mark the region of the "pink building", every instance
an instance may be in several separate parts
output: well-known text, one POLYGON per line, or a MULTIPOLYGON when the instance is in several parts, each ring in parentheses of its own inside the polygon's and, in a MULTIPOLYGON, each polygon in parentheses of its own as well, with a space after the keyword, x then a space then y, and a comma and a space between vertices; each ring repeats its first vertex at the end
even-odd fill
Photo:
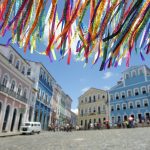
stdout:
POLYGON ((28 76, 31 72, 31 70, 30 66, 26 60, 12 47, 10 46, 6 47, 5 45, 0 45, 0 132, 7 131, 15 131, 19 130, 22 123, 22 122, 27 121, 32 121, 33 119, 34 108, 36 97, 36 91, 33 87, 34 84, 32 80, 28 78, 28 76))

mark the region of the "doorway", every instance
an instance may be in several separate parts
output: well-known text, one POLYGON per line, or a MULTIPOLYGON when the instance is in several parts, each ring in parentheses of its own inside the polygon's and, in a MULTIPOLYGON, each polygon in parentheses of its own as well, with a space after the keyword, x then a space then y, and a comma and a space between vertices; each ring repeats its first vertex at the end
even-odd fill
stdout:
POLYGON ((124 121, 127 121, 128 117, 127 119, 127 115, 124 116, 124 121))
POLYGON ((12 122, 11 125, 11 131, 13 131, 16 118, 17 111, 18 110, 14 109, 12 122))
POLYGON ((22 112, 19 117, 18 130, 19 132, 22 121, 22 115, 23 117, 22 112))
POLYGON ((2 131, 5 131, 6 129, 7 124, 10 111, 10 106, 8 105, 5 112, 5 115, 3 124, 2 131))
POLYGON ((142 123, 142 115, 140 114, 138 114, 139 123, 142 123))

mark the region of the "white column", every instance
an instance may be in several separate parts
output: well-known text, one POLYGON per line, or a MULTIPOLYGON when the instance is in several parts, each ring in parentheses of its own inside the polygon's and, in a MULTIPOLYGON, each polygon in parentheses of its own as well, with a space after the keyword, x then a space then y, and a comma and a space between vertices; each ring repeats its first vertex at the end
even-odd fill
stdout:
POLYGON ((2 131, 3 121, 4 123, 4 118, 6 110, 7 104, 7 98, 5 98, 5 100, 3 104, 2 103, 2 107, 1 114, 2 112, 1 116, 0 129, 0 133, 2 131))

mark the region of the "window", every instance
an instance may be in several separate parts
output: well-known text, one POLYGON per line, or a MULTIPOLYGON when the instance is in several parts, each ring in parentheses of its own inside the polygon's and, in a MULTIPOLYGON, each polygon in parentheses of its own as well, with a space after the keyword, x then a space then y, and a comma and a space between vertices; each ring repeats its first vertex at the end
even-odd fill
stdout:
POLYGON ((20 95, 21 93, 21 85, 19 85, 17 93, 17 95, 20 95))
POLYGON ((132 71, 132 77, 135 77, 136 75, 136 71, 132 71))
POLYGON ((85 97, 85 102, 87 102, 87 97, 85 97))
POLYGON ((11 84, 11 86, 10 90, 13 91, 14 91, 15 87, 15 81, 13 80, 11 84))
POLYGON ((113 98, 113 95, 110 95, 110 99, 112 102, 113 98))
POLYGON ((89 108, 89 115, 91 112, 91 108, 89 108))
POLYGON ((126 110, 126 106, 127 108, 126 104, 123 104, 123 110, 126 110))
POLYGON ((7 87, 8 77, 6 74, 3 79, 2 84, 4 87, 7 87))
POLYGON ((137 89, 135 89, 135 96, 139 95, 139 90, 137 89))
POLYGON ((125 92, 122 92, 122 97, 124 100, 125 96, 125 92))
POLYGON ((105 95, 103 95, 102 97, 104 100, 105 96, 105 95))
POLYGON ((98 94, 98 99, 100 99, 100 94, 98 94))
POLYGON ((133 103, 131 101, 129 104, 129 108, 132 109, 133 109, 133 103))
POLYGON ((93 113, 97 112, 96 111, 95 106, 93 109, 93 113))
POLYGON ((114 106, 111 106, 111 111, 114 111, 114 106))
POLYGON ((143 74, 143 70, 141 69, 139 69, 139 75, 142 75, 143 74))
POLYGON ((9 62, 12 63, 13 61, 13 54, 11 54, 9 58, 9 62))
POLYGON ((142 94, 146 94, 146 87, 142 87, 142 94))
POLYGON ((89 103, 91 103, 91 97, 89 97, 89 103))
POLYGON ((81 110, 81 116, 83 116, 83 110, 81 110))
POLYGON ((16 67, 18 70, 19 68, 19 64, 20 66, 19 61, 20 60, 17 60, 15 68, 16 67))
POLYGON ((116 97, 117 101, 119 98, 119 94, 117 92, 116 97))
POLYGON ((46 94, 45 97, 46 102, 48 102, 48 96, 46 94))
POLYGON ((101 113, 100 106, 98 106, 98 114, 100 114, 101 113))
POLYGON ((132 96, 132 91, 130 90, 128 90, 128 97, 132 96))
POLYGON ((137 108, 140 108, 141 106, 140 101, 137 101, 136 104, 137 108))
POLYGON ((105 105, 103 105, 103 111, 105 111, 105 105))
POLYGON ((81 100, 81 103, 83 103, 83 100, 81 100))
POLYGON ((22 71, 22 74, 25 74, 25 67, 23 66, 21 73, 22 71))
POLYGON ((117 105, 117 110, 120 110, 120 105, 117 105))
POLYGON ((148 91, 150 94, 150 84, 148 87, 148 91))
POLYGON ((129 79, 129 74, 126 74, 125 77, 127 79, 129 79))
POLYGON ((31 75, 31 68, 28 68, 27 73, 27 75, 31 75))
POLYGON ((93 102, 96 102, 96 98, 94 94, 93 98, 93 102))
POLYGON ((38 99, 40 99, 40 95, 41 91, 39 88, 38 91, 37 95, 38 99))
POLYGON ((27 95, 27 90, 25 88, 23 96, 25 99, 27 95))
POLYGON ((148 100, 144 100, 144 107, 148 107, 148 100))
POLYGON ((87 114, 87 109, 85 109, 85 114, 87 114))

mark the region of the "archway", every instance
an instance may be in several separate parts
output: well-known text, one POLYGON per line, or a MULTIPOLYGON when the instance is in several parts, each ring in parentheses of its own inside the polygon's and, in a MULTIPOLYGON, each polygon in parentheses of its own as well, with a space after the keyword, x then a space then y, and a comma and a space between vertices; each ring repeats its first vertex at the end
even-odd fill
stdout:
POLYGON ((18 110, 14 109, 13 117, 11 125, 11 131, 13 131, 16 118, 17 111, 18 110))
POLYGON ((22 112, 19 117, 18 130, 19 132, 22 121, 22 115, 23 117, 22 112))
POLYGON ((2 131, 5 131, 6 129, 7 124, 10 111, 10 106, 8 104, 5 112, 5 115, 3 124, 2 131))

